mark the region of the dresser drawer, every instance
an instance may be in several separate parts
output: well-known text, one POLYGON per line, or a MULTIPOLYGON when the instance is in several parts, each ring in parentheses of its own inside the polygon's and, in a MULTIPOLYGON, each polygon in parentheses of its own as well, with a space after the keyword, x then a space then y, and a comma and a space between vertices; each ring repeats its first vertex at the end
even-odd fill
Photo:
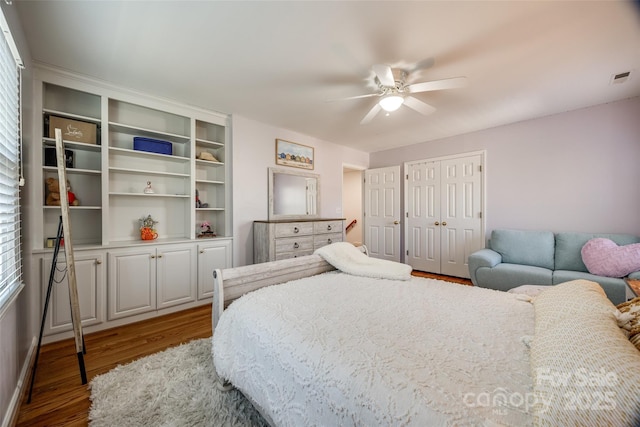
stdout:
POLYGON ((302 236, 298 237, 294 237, 280 238, 275 240, 275 249, 276 255, 285 252, 290 252, 312 250, 314 249, 314 240, 313 236, 302 236))
POLYGON ((314 236, 314 243, 313 241, 314 250, 329 244, 343 241, 343 237, 342 233, 327 233, 323 234, 314 236))
POLYGON ((307 250, 305 251, 285 252, 276 254, 276 260, 289 259, 313 254, 313 250, 307 250))
POLYGON ((313 222, 291 222, 289 223, 281 223, 275 224, 275 238, 298 236, 299 235, 309 235, 313 234, 313 222))
POLYGON ((342 221, 318 221, 314 223, 314 234, 327 233, 331 233, 342 232, 342 221))

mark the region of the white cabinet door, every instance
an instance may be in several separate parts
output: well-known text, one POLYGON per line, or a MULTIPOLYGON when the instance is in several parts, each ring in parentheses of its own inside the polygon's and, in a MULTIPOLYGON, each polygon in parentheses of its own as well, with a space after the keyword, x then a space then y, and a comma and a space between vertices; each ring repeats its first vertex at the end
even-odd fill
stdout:
POLYGON ((213 271, 218 268, 222 269, 232 267, 232 251, 231 240, 217 240, 207 243, 202 243, 198 245, 198 299, 209 298, 213 296, 214 283, 213 282, 213 271))
MULTIPOLYGON (((87 326, 98 324, 104 321, 105 286, 104 255, 100 252, 74 252, 75 268, 82 325, 87 326)), ((63 251, 58 258, 54 274, 54 282, 52 287, 47 316, 45 324, 44 335, 49 335, 72 330, 70 304, 66 266, 63 251)), ((52 265, 52 256, 50 255, 42 259, 42 310, 44 306, 52 265)))
POLYGON ((157 248, 157 265, 156 269, 157 285, 158 309, 168 307, 193 301, 196 299, 196 268, 195 247, 191 244, 182 245, 162 246, 157 248))
POLYGON ((156 248, 137 247, 109 252, 108 257, 108 289, 109 293, 108 310, 108 319, 111 320, 156 310, 156 248))

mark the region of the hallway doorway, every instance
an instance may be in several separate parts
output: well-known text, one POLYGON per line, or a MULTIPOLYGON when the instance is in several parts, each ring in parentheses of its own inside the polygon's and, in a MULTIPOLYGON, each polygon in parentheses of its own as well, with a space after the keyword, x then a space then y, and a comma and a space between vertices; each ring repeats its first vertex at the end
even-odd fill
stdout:
POLYGON ((345 219, 345 240, 357 246, 362 245, 364 240, 363 231, 363 214, 362 189, 364 169, 347 165, 343 165, 343 174, 342 197, 343 215, 345 219))

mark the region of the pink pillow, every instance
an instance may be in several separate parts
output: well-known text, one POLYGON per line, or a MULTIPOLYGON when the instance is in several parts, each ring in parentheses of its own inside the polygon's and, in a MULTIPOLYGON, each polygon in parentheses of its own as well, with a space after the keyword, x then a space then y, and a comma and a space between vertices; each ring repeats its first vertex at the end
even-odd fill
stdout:
POLYGON ((596 275, 608 277, 623 277, 635 271, 640 271, 640 243, 619 246, 610 239, 602 238, 595 238, 590 240, 582 247, 581 252, 583 261, 589 272, 596 275))

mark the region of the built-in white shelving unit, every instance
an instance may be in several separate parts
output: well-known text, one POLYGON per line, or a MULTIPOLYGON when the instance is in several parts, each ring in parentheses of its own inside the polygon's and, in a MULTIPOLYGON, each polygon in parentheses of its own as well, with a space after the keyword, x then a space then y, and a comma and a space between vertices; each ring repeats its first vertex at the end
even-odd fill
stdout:
MULTIPOLYGON (((29 176, 36 193, 41 194, 41 205, 31 208, 27 220, 35 264, 39 266, 44 291, 47 285, 52 255, 47 240, 56 236, 60 213, 60 206, 46 206, 46 178, 58 178, 55 160, 55 140, 48 134, 51 116, 87 123, 95 127, 96 143, 65 140, 63 144, 74 161, 67 168, 67 177, 80 205, 70 207, 70 221, 75 252, 84 265, 77 273, 80 292, 89 329, 101 329, 210 302, 213 268, 232 267, 230 168, 227 163, 230 157, 229 115, 203 110, 149 96, 57 70, 39 67, 34 71, 34 141, 39 148, 31 151, 29 176), (171 154, 134 150, 135 136, 165 141, 171 144, 171 154), (158 240, 141 241, 139 219, 147 214, 155 218, 158 240), (217 236, 201 238, 204 222, 217 236), (149 182, 153 191, 152 195, 144 192, 149 182), (198 159, 203 152, 215 159, 198 159), (196 204, 196 193, 203 204, 196 204)), ((71 329, 64 297, 65 285, 54 288, 54 308, 46 331, 53 339, 64 338, 71 329)))

